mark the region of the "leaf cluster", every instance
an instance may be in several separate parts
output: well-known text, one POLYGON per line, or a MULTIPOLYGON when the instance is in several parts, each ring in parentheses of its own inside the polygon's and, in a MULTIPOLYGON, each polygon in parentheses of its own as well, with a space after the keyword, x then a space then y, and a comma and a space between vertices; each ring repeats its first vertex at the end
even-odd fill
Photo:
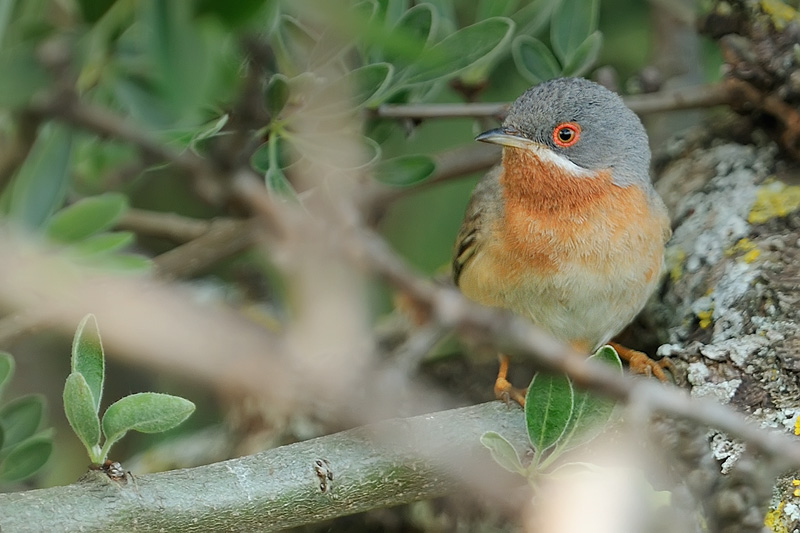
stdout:
POLYGON ((77 328, 72 345, 71 372, 66 381, 63 396, 64 409, 70 425, 85 447, 93 464, 104 465, 112 446, 132 430, 147 433, 159 433, 174 428, 191 415, 196 407, 191 401, 175 396, 151 392, 128 395, 110 405, 100 419, 99 414, 105 376, 105 356, 96 319, 91 313, 83 319, 77 328), (101 430, 104 440, 101 444, 101 430))
MULTIPOLYGON (((20 397, 0 406, 0 484, 20 481, 30 477, 40 470, 49 459, 53 448, 53 432, 52 428, 42 429, 45 416, 45 398, 41 395, 33 394, 20 397)), ((0 397, 4 388, 13 376, 15 365, 13 357, 5 352, 0 352, 0 397)))
MULTIPOLYGON (((533 480, 537 474, 545 471, 559 459, 566 451, 586 443, 598 435, 611 419, 615 405, 614 401, 583 391, 576 390, 571 382, 565 375, 551 374, 536 374, 527 390, 525 408, 526 425, 534 456, 527 466, 523 466, 520 456, 508 440, 493 431, 482 435, 481 441, 490 451, 496 462, 509 471, 521 474, 533 480)), ((622 363, 616 351, 610 346, 603 346, 589 358, 612 366, 622 372, 622 363)))

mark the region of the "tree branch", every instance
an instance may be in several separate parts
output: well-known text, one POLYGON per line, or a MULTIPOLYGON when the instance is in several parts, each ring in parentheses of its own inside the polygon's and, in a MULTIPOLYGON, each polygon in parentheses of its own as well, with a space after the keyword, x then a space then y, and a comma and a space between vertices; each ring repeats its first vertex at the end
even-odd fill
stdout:
POLYGON ((496 431, 511 441, 519 451, 528 448, 521 409, 495 402, 403 419, 391 420, 262 452, 251 456, 195 468, 140 476, 119 483, 94 470, 74 485, 0 495, 0 528, 4 533, 29 532, 32 524, 40 531, 92 531, 115 532, 146 531, 215 531, 235 529, 239 531, 275 531, 372 509, 427 499, 458 491, 465 481, 480 482, 485 490, 505 488, 501 493, 508 493, 508 479, 497 465, 488 463, 489 454, 478 441, 485 431, 496 431))
MULTIPOLYGON (((627 106, 640 115, 687 109, 703 108, 729 104, 734 96, 725 84, 718 83, 693 87, 687 87, 647 94, 628 96, 623 98, 627 106)), ((476 118, 493 117, 501 119, 505 116, 509 103, 460 103, 458 104, 383 104, 374 111, 374 116, 381 118, 429 119, 438 118, 476 118)))

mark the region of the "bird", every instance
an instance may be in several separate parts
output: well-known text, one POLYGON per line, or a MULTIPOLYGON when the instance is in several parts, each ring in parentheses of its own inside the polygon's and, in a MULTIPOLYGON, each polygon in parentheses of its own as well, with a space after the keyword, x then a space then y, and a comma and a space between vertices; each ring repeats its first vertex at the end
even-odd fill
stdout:
MULTIPOLYGON (((669 359, 653 360, 645 354, 610 341, 636 317, 658 285, 664 268, 664 248, 671 235, 670 217, 651 180, 649 139, 641 122, 616 93, 585 78, 559 78, 534 85, 513 102, 501 126, 479 134, 475 140, 502 146, 502 160, 476 184, 454 245, 452 268, 454 282, 467 298, 487 306, 507 309, 527 318, 559 340, 588 355, 609 342, 634 372, 646 374, 668 382, 669 359)), ((500 367, 494 389, 496 397, 524 404, 525 389, 515 389, 507 379, 509 358, 500 353, 500 367)))

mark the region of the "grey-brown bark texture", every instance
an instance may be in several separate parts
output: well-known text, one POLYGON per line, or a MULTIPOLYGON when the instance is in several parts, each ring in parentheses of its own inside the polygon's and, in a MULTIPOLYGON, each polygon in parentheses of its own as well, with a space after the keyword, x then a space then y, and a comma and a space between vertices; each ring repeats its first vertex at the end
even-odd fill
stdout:
MULTIPOLYGON (((665 155, 658 185, 673 213, 674 234, 667 251, 668 278, 659 298, 650 303, 647 313, 669 340, 659 348, 659 354, 672 357, 681 366, 692 395, 710 397, 735 406, 766 427, 794 430, 800 407, 800 334, 797 327, 797 304, 800 299, 800 261, 797 244, 800 239, 800 187, 791 184, 800 181, 796 165, 780 156, 777 146, 767 141, 754 145, 686 138, 671 143, 665 155)), ((711 451, 721 473, 739 475, 737 468, 745 447, 713 429, 709 433, 711 451)), ((790 531, 800 523, 800 505, 790 478, 779 483, 771 507, 780 509, 790 531)), ((747 458, 751 487, 762 486, 770 468, 755 471, 747 458)), ((748 529, 743 522, 733 522, 729 531, 760 530, 762 519, 757 512, 748 529)))

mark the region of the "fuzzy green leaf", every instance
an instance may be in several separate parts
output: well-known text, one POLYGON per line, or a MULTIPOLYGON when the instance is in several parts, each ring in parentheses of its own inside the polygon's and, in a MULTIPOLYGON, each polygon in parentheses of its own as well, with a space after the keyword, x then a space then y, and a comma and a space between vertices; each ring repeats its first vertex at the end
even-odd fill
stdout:
POLYGON ((79 0, 77 2, 84 20, 85 21, 91 24, 95 23, 112 7, 116 0, 79 0))
POLYGON ((553 11, 560 0, 530 0, 527 4, 520 8, 512 17, 518 26, 517 35, 524 36, 532 36, 537 34, 549 23, 553 11))
POLYGON ((127 208, 127 199, 124 195, 116 193, 108 193, 82 199, 54 214, 47 223, 45 230, 47 236, 54 241, 62 243, 74 243, 96 234, 113 226, 125 212, 127 208))
POLYGON ((134 242, 135 236, 132 232, 125 231, 123 232, 109 232, 91 236, 75 245, 72 250, 82 256, 92 256, 117 252, 127 247, 134 242))
POLYGON ((106 410, 102 422, 103 432, 107 440, 106 447, 122 438, 129 431, 133 430, 145 433, 158 433, 174 428, 188 418, 195 409, 195 405, 188 400, 175 396, 165 394, 148 392, 135 394, 124 397, 113 404, 106 410))
POLYGON ((52 454, 53 446, 53 440, 51 435, 37 435, 27 439, 16 446, 0 464, 0 480, 8 482, 23 480, 33 475, 44 466, 52 454))
POLYGON ((493 459, 503 468, 513 473, 519 473, 524 475, 525 470, 514 447, 507 439, 495 432, 490 431, 483 434, 480 439, 481 444, 488 448, 493 459))
POLYGON ((83 375, 77 372, 73 372, 68 377, 65 384, 63 399, 65 413, 68 421, 73 430, 86 448, 93 460, 97 459, 92 454, 93 449, 99 445, 100 439, 100 422, 92 393, 83 375))
POLYGON ((537 84, 558 77, 561 71, 560 65, 548 47, 542 42, 535 38, 527 36, 520 36, 513 41, 512 46, 512 56, 519 72, 532 83, 537 84))
POLYGON ((0 395, 1 395, 4 387, 11 379, 14 373, 15 366, 15 362, 13 358, 9 353, 0 351, 0 395))
POLYGON ((275 74, 270 79, 265 91, 265 102, 266 108, 273 120, 283 109, 289 99, 290 93, 290 88, 288 78, 281 74, 275 74))
POLYGON ((0 106, 7 108, 15 108, 25 106, 36 93, 47 88, 50 83, 50 77, 38 59, 33 43, 26 43, 11 47, 4 46, 0 53, 0 106))
POLYGON ((566 430, 573 411, 574 397, 572 383, 563 375, 546 374, 538 373, 534 377, 527 391, 525 408, 526 424, 531 444, 539 455, 558 442, 566 430))
POLYGON ((41 424, 44 413, 45 401, 44 396, 36 394, 23 396, 8 403, 0 409, 0 424, 4 432, 4 448, 12 447, 35 434, 41 424))
POLYGON ((429 3, 423 3, 415 6, 405 12, 397 22, 390 35, 390 40, 396 41, 396 46, 386 46, 383 55, 386 61, 404 68, 416 61, 430 43, 435 35, 438 23, 438 14, 429 3))
POLYGON ((501 47, 510 39, 514 28, 514 23, 510 19, 499 17, 494 17, 463 28, 449 35, 426 51, 413 66, 409 68, 407 83, 420 83, 433 81, 439 79, 453 77, 501 47))
POLYGON ((551 20, 551 44, 556 55, 560 60, 562 65, 567 63, 582 43, 593 33, 597 30, 599 14, 599 0, 561 0, 556 7, 551 20))
MULTIPOLYGON (((573 414, 561 442, 564 448, 573 447, 589 441, 595 436, 610 419, 616 404, 613 400, 595 395, 587 391, 574 391, 574 405, 573 414)), ((596 353, 589 357, 589 360, 602 362, 610 365, 622 374, 623 370, 621 361, 615 350, 610 346, 606 345, 599 349, 596 353)))
POLYGON ((82 375, 92 395, 95 414, 99 411, 103 388, 104 378, 104 352, 96 318, 93 314, 86 315, 78 326, 73 340, 71 362, 71 371, 82 375))
POLYGON ((64 126, 49 123, 40 133, 31 151, 14 179, 11 188, 5 192, 10 195, 6 203, 10 217, 30 229, 38 229, 51 214, 62 205, 69 185, 72 154, 73 150, 72 132, 64 126))
POLYGON ((400 187, 414 185, 428 178, 434 171, 436 167, 435 162, 429 156, 423 155, 408 155, 385 160, 380 163, 376 171, 376 178, 381 182, 390 185, 400 187))
POLYGON ((564 67, 562 73, 563 76, 581 76, 588 72, 595 63, 599 56, 603 41, 603 37, 601 31, 596 31, 590 35, 586 39, 575 51, 564 67))

